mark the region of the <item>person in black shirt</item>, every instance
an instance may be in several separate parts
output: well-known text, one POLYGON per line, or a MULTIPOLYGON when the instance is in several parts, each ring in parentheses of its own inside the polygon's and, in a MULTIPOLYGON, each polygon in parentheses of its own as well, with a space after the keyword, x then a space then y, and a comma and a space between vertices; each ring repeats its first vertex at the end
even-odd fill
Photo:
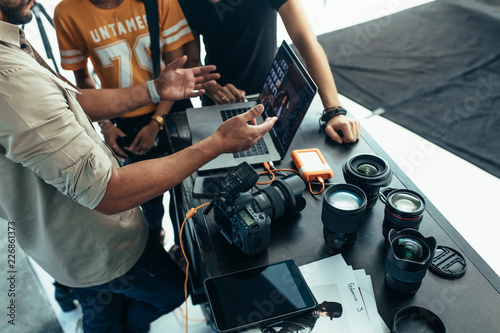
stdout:
MULTIPOLYGON (((333 76, 326 56, 305 16, 300 0, 178 0, 195 37, 195 41, 188 43, 188 54, 193 66, 200 64, 200 35, 202 35, 206 53, 205 64, 214 64, 221 75, 218 85, 212 87, 202 99, 203 105, 220 104, 242 101, 246 95, 259 93, 277 50, 277 14, 279 14, 295 46, 302 57, 311 76, 317 85, 325 112, 331 112, 341 108, 333 76)), ((358 120, 339 114, 328 121, 325 128, 325 133, 338 143, 358 141, 360 133, 360 125, 358 120)))

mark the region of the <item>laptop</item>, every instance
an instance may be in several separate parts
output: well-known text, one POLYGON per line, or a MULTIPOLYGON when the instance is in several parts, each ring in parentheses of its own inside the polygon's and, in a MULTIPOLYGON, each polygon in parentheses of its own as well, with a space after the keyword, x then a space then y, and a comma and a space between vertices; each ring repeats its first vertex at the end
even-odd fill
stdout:
POLYGON ((278 162, 284 158, 297 131, 317 91, 317 87, 293 51, 285 41, 283 41, 268 72, 264 85, 256 101, 245 102, 196 108, 190 108, 186 110, 189 125, 193 144, 203 140, 214 133, 222 122, 233 116, 243 113, 259 103, 265 107, 262 115, 256 120, 260 124, 267 117, 277 116, 278 120, 273 127, 255 146, 248 150, 239 152, 222 154, 202 167, 197 171, 203 172, 220 169, 234 167, 245 161, 253 166, 267 161, 278 162))

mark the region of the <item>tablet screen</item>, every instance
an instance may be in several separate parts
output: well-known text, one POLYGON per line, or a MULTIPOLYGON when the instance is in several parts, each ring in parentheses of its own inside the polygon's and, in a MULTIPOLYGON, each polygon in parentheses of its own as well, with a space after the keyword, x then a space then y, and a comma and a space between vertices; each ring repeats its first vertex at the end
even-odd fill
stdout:
POLYGON ((303 277, 292 259, 282 262, 229 274, 205 280, 205 288, 213 313, 215 323, 219 331, 225 332, 252 326, 261 326, 287 316, 299 313, 314 308, 317 304, 303 277))

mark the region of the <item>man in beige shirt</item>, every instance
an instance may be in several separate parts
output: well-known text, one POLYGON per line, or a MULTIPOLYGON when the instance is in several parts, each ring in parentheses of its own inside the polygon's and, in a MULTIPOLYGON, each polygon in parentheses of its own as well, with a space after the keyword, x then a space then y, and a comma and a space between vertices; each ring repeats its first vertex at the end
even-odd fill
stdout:
POLYGON ((183 302, 183 273, 173 262, 155 237, 149 237, 146 223, 138 205, 170 189, 212 159, 222 153, 248 149, 272 127, 277 119, 273 118, 258 126, 254 120, 263 110, 263 106, 257 106, 243 115, 227 121, 208 139, 170 156, 119 167, 119 163, 95 131, 91 122, 113 118, 148 104, 155 99, 176 100, 198 96, 218 77, 213 66, 181 69, 186 57, 176 60, 154 81, 123 89, 77 90, 56 76, 27 42, 23 31, 15 25, 30 22, 33 0, 8 0, 0 2, 0 217, 15 225, 16 240, 25 252, 58 281, 72 288, 82 307, 85 332, 126 332, 142 329, 161 315, 174 309, 183 302))

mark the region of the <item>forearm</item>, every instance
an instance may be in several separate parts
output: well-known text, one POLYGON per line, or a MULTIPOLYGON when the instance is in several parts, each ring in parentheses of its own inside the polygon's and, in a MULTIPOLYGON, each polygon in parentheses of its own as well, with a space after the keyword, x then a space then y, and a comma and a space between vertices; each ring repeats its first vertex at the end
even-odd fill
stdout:
POLYGON ((100 121, 115 118, 121 116, 126 113, 152 103, 149 95, 146 83, 143 83, 132 87, 115 89, 82 89, 80 94, 77 97, 78 101, 86 113, 92 121, 100 121))
POLYGON ((309 73, 318 87, 318 91, 324 107, 327 108, 340 105, 337 91, 329 63, 324 50, 318 42, 313 30, 305 15, 303 15, 304 11, 300 0, 289 0, 282 5, 278 11, 289 34, 294 44, 297 48, 304 61, 309 73))
POLYGON ((222 146, 221 142, 218 142, 216 136, 212 136, 207 139, 195 145, 189 147, 174 154, 165 157, 138 162, 113 170, 105 195, 100 203, 95 209, 105 214, 113 214, 127 210, 137 206, 167 191, 177 185, 203 165, 217 156, 222 152, 218 147, 222 146))
POLYGON ((155 111, 155 115, 162 116, 162 117, 168 114, 170 111, 174 103, 173 101, 163 101, 159 103, 158 103, 155 111))
POLYGON ((324 51, 320 44, 315 39, 313 40, 305 41, 301 43, 303 45, 296 45, 304 61, 309 73, 317 85, 319 95, 325 108, 337 106, 340 106, 337 89, 335 83, 328 60, 324 51))
POLYGON ((259 104, 243 114, 232 118, 221 124, 215 133, 206 139, 198 143, 169 156, 133 163, 118 169, 113 169, 104 197, 96 208, 100 212, 107 214, 112 214, 133 208, 165 192, 179 183, 202 166, 222 153, 241 151, 249 149, 270 130, 277 120, 277 117, 267 117, 262 124, 257 124, 256 119, 263 112, 264 107, 259 104))

